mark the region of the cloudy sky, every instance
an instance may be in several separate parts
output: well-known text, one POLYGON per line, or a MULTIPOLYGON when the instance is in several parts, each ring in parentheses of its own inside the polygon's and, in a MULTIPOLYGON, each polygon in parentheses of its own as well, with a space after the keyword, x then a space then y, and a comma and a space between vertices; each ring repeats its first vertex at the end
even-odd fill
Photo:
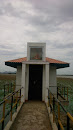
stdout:
POLYGON ((0 72, 7 71, 15 71, 15 69, 8 67, 4 65, 4 61, 19 58, 26 56, 27 52, 27 42, 46 42, 46 56, 60 60, 65 61, 70 63, 70 68, 67 68, 58 70, 58 73, 63 74, 73 74, 73 0, 0 0, 0 72))

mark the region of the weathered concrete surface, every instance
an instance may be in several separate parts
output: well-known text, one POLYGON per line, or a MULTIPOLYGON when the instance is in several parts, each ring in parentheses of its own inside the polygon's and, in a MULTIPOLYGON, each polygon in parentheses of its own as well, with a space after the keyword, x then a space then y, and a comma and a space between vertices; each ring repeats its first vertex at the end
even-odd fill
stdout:
POLYGON ((21 110, 18 115, 16 119, 15 120, 15 121, 10 130, 52 130, 51 127, 49 119, 48 114, 45 103, 38 101, 40 102, 36 101, 28 101, 30 102, 26 102, 21 109, 21 110))

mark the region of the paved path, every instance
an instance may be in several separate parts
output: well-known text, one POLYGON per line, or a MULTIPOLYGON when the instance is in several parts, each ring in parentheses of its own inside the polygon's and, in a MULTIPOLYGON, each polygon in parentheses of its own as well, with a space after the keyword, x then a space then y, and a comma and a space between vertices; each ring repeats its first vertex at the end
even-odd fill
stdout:
POLYGON ((21 110, 18 115, 16 119, 15 120, 14 124, 13 124, 11 129, 9 130, 52 130, 50 125, 47 109, 45 103, 38 101, 40 102, 36 101, 30 101, 26 102, 22 107, 21 110))

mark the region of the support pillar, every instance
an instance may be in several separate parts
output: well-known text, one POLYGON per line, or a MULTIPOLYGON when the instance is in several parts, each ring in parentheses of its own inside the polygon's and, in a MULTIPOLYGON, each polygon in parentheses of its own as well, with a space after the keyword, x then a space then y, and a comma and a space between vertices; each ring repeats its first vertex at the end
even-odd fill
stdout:
POLYGON ((25 72, 26 72, 26 64, 22 63, 22 86, 21 87, 23 87, 21 91, 21 96, 23 97, 21 98, 21 102, 25 102, 25 72), (23 95, 23 96, 22 96, 23 95))
POLYGON ((42 84, 42 101, 45 101, 45 65, 43 65, 43 71, 42 84))
POLYGON ((22 74, 22 67, 21 66, 17 66, 17 70, 16 77, 16 90, 20 89, 21 88, 21 84, 22 80, 21 82, 22 74))
POLYGON ((45 67, 45 103, 48 103, 48 94, 49 82, 49 64, 46 64, 45 67))
POLYGON ((28 93, 29 87, 28 89, 29 85, 29 65, 27 63, 26 68, 26 78, 25 76, 26 84, 26 89, 25 87, 26 95, 25 99, 27 102, 28 98, 28 93))

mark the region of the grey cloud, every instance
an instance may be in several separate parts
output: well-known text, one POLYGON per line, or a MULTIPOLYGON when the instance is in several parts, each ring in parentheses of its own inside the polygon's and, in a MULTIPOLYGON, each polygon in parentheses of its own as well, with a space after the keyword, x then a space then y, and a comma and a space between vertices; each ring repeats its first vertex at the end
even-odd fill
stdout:
POLYGON ((72 60, 73 58, 73 50, 72 49, 67 52, 67 57, 71 57, 72 60))
MULTIPOLYGON (((6 10, 4 11, 3 11, 5 15, 6 13, 7 15, 11 14, 9 15, 16 17, 23 19, 26 23, 28 27, 29 22, 32 26, 36 26, 36 27, 39 31, 43 31, 47 32, 54 31, 59 29, 58 26, 59 25, 66 21, 66 20, 70 20, 71 19, 64 14, 67 7, 65 5, 65 9, 63 4, 63 6, 58 5, 60 6, 58 7, 54 2, 54 5, 52 0, 52 2, 47 0, 44 2, 43 0, 41 5, 41 1, 37 2, 31 1, 33 6, 32 9, 33 7, 33 11, 35 11, 37 15, 32 16, 30 12, 30 15, 25 9, 22 11, 20 11, 14 8, 11 4, 12 3, 7 3, 6 5, 2 6, 3 10, 6 10), (51 3, 51 7, 50 5, 51 3)), ((2 9, 1 11, 0 11, 2 15, 2 9)), ((31 8, 28 9, 31 10, 31 8)), ((24 2, 25 4, 25 1, 24 2)))
MULTIPOLYGON (((18 31, 23 31, 22 33, 23 33, 21 37, 24 36, 24 39, 22 40, 21 41, 22 37, 19 41, 18 37, 15 41, 16 33, 15 35, 11 33, 10 36, 10 41, 12 44, 11 46, 8 42, 8 45, 3 45, 7 42, 6 40, 4 44, 2 41, 2 38, 1 41, 3 44, 0 45, 1 50, 0 51, 1 56, 4 57, 10 56, 11 60, 12 58, 16 59, 15 58, 24 56, 25 53, 26 55, 26 47, 22 47, 26 44, 24 43, 30 41, 42 41, 47 43, 47 47, 46 49, 47 53, 53 57, 54 57, 50 50, 51 50, 55 53, 56 52, 57 57, 61 57, 62 52, 64 52, 64 59, 68 61, 70 56, 72 55, 72 53, 71 49, 73 49, 73 44, 70 40, 70 38, 72 42, 73 40, 72 36, 73 28, 68 29, 64 30, 63 26, 60 27, 60 25, 64 24, 64 26, 67 21, 68 23, 73 21, 73 0, 62 0, 64 1, 58 0, 34 0, 23 0, 21 1, 27 2, 27 7, 25 8, 20 5, 19 9, 14 7, 18 7, 17 6, 13 6, 12 1, 7 0, 7 2, 5 2, 5 0, 0 1, 0 14, 1 18, 2 16, 6 18, 7 20, 6 22, 12 18, 13 18, 13 21, 9 21, 9 22, 13 22, 17 20, 19 20, 19 21, 20 25, 19 23, 16 29, 20 26, 20 29, 21 27, 25 30, 24 31, 21 29, 18 31), (61 42, 57 37, 65 31, 66 33, 66 35, 62 38, 61 42), (71 32, 71 38, 70 36, 67 40, 68 33, 70 35, 71 32), (16 41, 18 38, 19 43, 18 45, 16 41), (32 6, 30 8, 29 4, 29 2, 32 6), (12 41, 15 42, 16 45, 13 44, 12 41), (58 54, 58 50, 62 51, 58 54), (50 40, 50 33, 52 38, 50 40), (60 34, 57 36, 58 32, 60 34), (22 22, 20 22, 21 21, 22 19, 22 22), (55 34, 55 39, 54 37, 55 34), (19 47, 21 46, 22 48, 19 47), (65 37, 65 41, 64 39, 65 37), (16 46, 17 44, 17 48, 16 46), (25 48, 25 52, 24 50, 25 48), (29 28, 26 28, 27 27, 29 28)), ((11 23, 10 26, 13 24, 15 24, 16 23, 11 23)), ((14 3, 17 4, 17 3, 18 2, 14 3)), ((6 23, 7 25, 9 24, 7 23, 6 23)), ((7 36, 6 34, 5 36, 7 36)), ((14 34, 14 31, 13 32, 14 34)))
POLYGON ((60 10, 61 14, 63 14, 65 16, 69 17, 73 17, 73 0, 64 0, 64 2, 61 7, 60 10))
POLYGON ((5 44, 2 45, 1 43, 0 48, 1 49, 11 49, 13 48, 8 45, 3 45, 5 44))
MULTIPOLYGON (((65 43, 59 43, 58 45, 56 42, 54 48, 60 49, 64 49, 71 48, 69 49, 73 48, 73 43, 63 44, 65 43)), ((52 45, 53 47, 53 44, 52 45)))
POLYGON ((3 55, 7 55, 11 56, 11 55, 15 57, 17 55, 23 55, 25 53, 23 52, 19 52, 15 51, 17 52, 13 51, 4 50, 0 50, 0 54, 3 55))
POLYGON ((0 14, 5 14, 9 13, 14 9, 11 4, 11 3, 4 4, 4 3, 3 1, 0 5, 0 14))
MULTIPOLYGON (((43 0, 41 5, 41 0, 39 0, 39 3, 38 1, 28 0, 28 4, 31 3, 33 5, 32 8, 28 7, 27 9, 31 10, 33 7, 33 11, 35 11, 38 15, 39 16, 42 18, 43 16, 47 16, 48 19, 49 16, 54 17, 53 21, 55 19, 56 21, 55 17, 58 17, 56 18, 61 20, 65 19, 64 20, 69 18, 72 17, 73 17, 73 2, 72 0, 68 1, 70 0, 65 0, 62 2, 59 0, 58 0, 54 2, 54 0, 51 1, 49 0, 50 1, 46 0, 45 1, 43 0), (62 3, 64 4, 61 4, 62 3)), ((18 10, 12 6, 13 5, 9 2, 7 2, 6 6, 3 1, 1 8, 0 9, 2 9, 1 12, 2 14, 2 10, 5 10, 5 13, 9 13, 14 16, 16 17, 20 17, 24 19, 25 17, 29 18, 28 17, 30 18, 30 16, 33 20, 33 18, 30 13, 29 15, 25 9, 24 10, 19 12, 19 10, 18 10)), ((26 0, 23 2, 25 3, 26 0)))
POLYGON ((15 57, 17 55, 23 55, 24 53, 23 49, 25 49, 20 47, 20 52, 19 49, 16 49, 18 48, 11 45, 10 46, 6 45, 0 45, 0 57, 2 55, 6 55, 7 57, 7 55, 11 56, 11 55, 15 57))
POLYGON ((69 0, 63 0, 66 2, 60 2, 59 0, 59 3, 63 3, 62 4, 58 6, 59 5, 55 6, 57 5, 53 5, 47 8, 44 8, 44 4, 42 9, 43 10, 39 9, 39 12, 42 12, 43 15, 41 16, 45 16, 46 15, 47 16, 45 20, 46 26, 48 24, 49 25, 53 25, 50 27, 54 26, 52 27, 56 27, 57 30, 57 26, 65 22, 73 20, 73 0, 67 1, 69 0), (50 21, 49 19, 50 17, 50 21))

